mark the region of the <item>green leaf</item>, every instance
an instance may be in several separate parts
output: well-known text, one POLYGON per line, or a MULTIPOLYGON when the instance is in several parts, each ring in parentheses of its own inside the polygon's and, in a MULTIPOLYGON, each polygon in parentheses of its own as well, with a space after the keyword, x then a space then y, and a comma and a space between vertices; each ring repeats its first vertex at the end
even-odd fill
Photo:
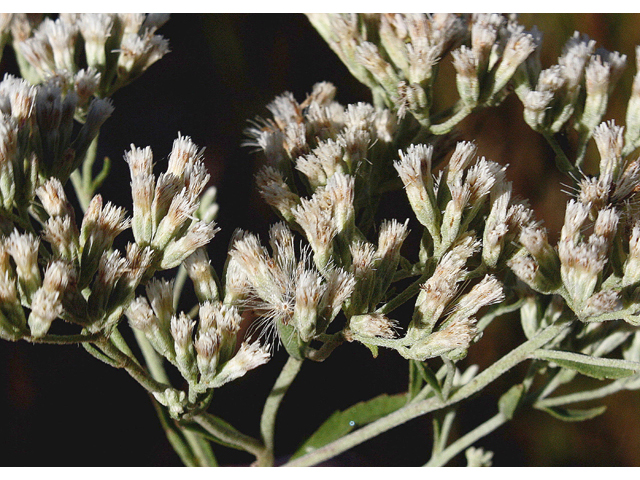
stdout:
POLYGON ((532 354, 536 358, 549 361, 554 363, 561 367, 576 371, 584 375, 599 379, 615 379, 624 378, 636 374, 640 371, 640 363, 624 360, 612 359, 593 357, 581 354, 567 352, 547 350, 537 350, 532 354))
POLYGON ((420 372, 419 362, 414 360, 409 360, 409 378, 407 394, 407 402, 411 401, 412 399, 416 397, 422 388, 423 382, 423 378, 420 372))
POLYGON ((440 400, 444 400, 442 396, 441 386, 439 381, 435 373, 431 369, 425 362, 419 362, 415 361, 416 365, 420 374, 423 379, 436 393, 440 400))
POLYGON ((498 402, 499 411, 508 419, 511 420, 517 408, 524 393, 524 385, 520 384, 513 386, 505 393, 501 396, 498 402))
POLYGON ((589 409, 567 409, 560 407, 544 407, 539 409, 548 413, 558 419, 569 422, 575 422, 588 420, 597 417, 606 411, 606 406, 600 406, 589 409))
POLYGON ((303 360, 307 344, 301 340, 294 326, 290 324, 286 324, 281 320, 277 320, 276 325, 280 339, 285 348, 285 349, 290 356, 298 360, 303 360))
POLYGON ((405 405, 406 399, 404 394, 390 396, 385 393, 368 401, 358 403, 343 411, 336 411, 302 444, 292 457, 294 459, 309 453, 342 437, 356 428, 363 426, 395 411, 405 405))

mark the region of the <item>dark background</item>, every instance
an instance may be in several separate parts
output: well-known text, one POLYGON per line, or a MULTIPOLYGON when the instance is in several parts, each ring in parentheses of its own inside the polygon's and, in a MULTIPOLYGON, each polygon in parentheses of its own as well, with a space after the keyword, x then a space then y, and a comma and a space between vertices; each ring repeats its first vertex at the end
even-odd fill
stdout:
MULTIPOLYGON (((219 188, 219 233, 210 246, 210 256, 220 272, 232 231, 238 227, 264 234, 275 217, 256 194, 252 176, 261 159, 240 145, 249 118, 268 115, 264 105, 288 89, 301 101, 315 82, 327 80, 338 86, 338 99, 342 104, 370 100, 369 91, 355 80, 301 14, 177 14, 159 31, 170 40, 172 51, 138 80, 114 95, 115 112, 102 129, 99 154, 113 159, 113 172, 101 192, 104 197, 125 206, 131 206, 128 170, 121 157, 130 144, 153 147, 156 161, 165 159, 178 132, 191 136, 198 145, 204 146, 213 184, 219 188)), ((181 464, 164 436, 147 394, 125 373, 98 362, 77 346, 52 346, 2 342, 0 346, 0 466, 165 466, 181 464)), ((605 401, 609 411, 593 421, 567 425, 536 411, 520 412, 512 422, 475 444, 494 451, 494 466, 640 466, 640 404, 638 392, 623 392, 605 401)), ((406 363, 397 355, 383 350, 376 360, 361 345, 343 345, 324 364, 307 363, 282 404, 276 438, 278 455, 287 456, 334 411, 383 392, 396 393, 406 390, 406 363)), ((530 199, 539 219, 544 219, 552 237, 560 230, 566 197, 560 190, 567 181, 553 167, 553 155, 540 136, 525 126, 519 101, 513 94, 499 107, 481 112, 462 123, 461 138, 478 142, 480 154, 509 166, 508 175, 519 195, 530 199)), ((576 28, 597 40, 599 46, 628 54, 628 66, 605 117, 624 123, 624 109, 635 68, 634 45, 640 43, 640 16, 604 14, 550 15, 521 15, 520 21, 529 28, 536 24, 545 33, 543 67, 554 64, 565 41, 576 28)), ((338 457, 333 465, 418 466, 429 460, 431 421, 423 417, 393 430, 338 457)), ((269 364, 216 391, 211 410, 243 431, 257 436, 260 408, 286 356, 282 349, 269 364)), ((489 364, 523 340, 516 318, 495 320, 480 343, 471 349, 467 363, 489 364)), ((463 404, 452 436, 465 433, 496 413, 496 400, 522 372, 514 371, 492 384, 483 395, 463 404)), ((454 103, 456 96, 449 58, 444 59, 438 109, 454 103)), ((242 465, 252 461, 248 454, 214 446, 222 464, 242 465)), ((10 47, 6 48, 0 71, 18 74, 10 47)), ((393 204, 385 209, 385 217, 393 216, 393 204)))

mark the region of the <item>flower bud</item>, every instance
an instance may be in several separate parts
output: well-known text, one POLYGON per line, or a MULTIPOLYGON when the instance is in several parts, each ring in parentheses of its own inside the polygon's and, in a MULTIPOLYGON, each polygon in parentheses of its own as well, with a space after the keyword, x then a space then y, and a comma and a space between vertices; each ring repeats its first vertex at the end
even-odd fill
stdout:
POLYGON ((444 355, 455 350, 466 350, 477 333, 475 325, 475 319, 469 318, 453 321, 444 329, 427 336, 407 349, 406 354, 408 358, 421 361, 425 361, 426 359, 444 355))
POLYGON ((177 316, 172 317, 170 328, 171 334, 174 340, 174 346, 176 354, 176 363, 183 377, 190 382, 195 382, 197 377, 197 369, 193 339, 193 331, 196 323, 183 313, 181 313, 177 316))
POLYGON ((456 81, 458 92, 463 103, 472 108, 477 105, 480 94, 479 67, 479 61, 475 54, 474 50, 470 49, 463 45, 459 49, 452 52, 453 60, 453 64, 456 71, 456 81))
POLYGON ((216 274, 211 264, 205 248, 201 247, 184 260, 184 265, 190 278, 193 283, 196 295, 200 303, 207 301, 217 301, 219 298, 219 292, 216 274))
POLYGON ((153 396, 158 402, 168 408, 172 417, 177 418, 184 412, 187 398, 185 392, 171 388, 167 388, 164 392, 153 392, 153 396))
POLYGON ((200 383, 211 383, 215 377, 218 365, 220 345, 220 336, 214 331, 208 331, 198 335, 195 343, 195 347, 197 355, 196 359, 199 372, 200 372, 200 383))
POLYGON ((124 312, 128 319, 131 327, 143 333, 157 352, 171 362, 175 362, 175 353, 174 342, 168 327, 161 323, 149 305, 148 301, 143 297, 137 297, 124 312))
POLYGON ((431 174, 431 160, 433 153, 433 147, 425 145, 412 145, 407 149, 406 154, 399 150, 400 160, 393 163, 404 185, 407 196, 418 221, 427 228, 433 237, 437 237, 439 233, 439 218, 440 214, 436 204, 433 181, 431 174))
POLYGON ((235 356, 224 365, 214 380, 212 387, 219 387, 224 384, 243 376, 246 372, 266 363, 270 358, 270 353, 265 347, 261 346, 256 342, 251 344, 244 342, 235 356))
POLYGON ((396 334, 395 329, 397 326, 397 321, 389 319, 384 315, 380 313, 370 313, 372 314, 357 315, 350 318, 349 323, 349 329, 355 334, 365 337, 372 338, 377 337, 389 339, 395 338, 396 334))
POLYGON ((113 14, 96 13, 98 14, 82 14, 77 22, 85 42, 85 52, 88 66, 94 68, 101 72, 105 72, 106 62, 106 43, 111 34, 114 22, 113 14))
POLYGON ((9 237, 7 244, 7 250, 13 259, 16 265, 16 271, 18 278, 21 294, 30 299, 31 297, 40 286, 41 282, 40 271, 38 265, 38 256, 40 241, 31 234, 20 234, 16 229, 9 237))

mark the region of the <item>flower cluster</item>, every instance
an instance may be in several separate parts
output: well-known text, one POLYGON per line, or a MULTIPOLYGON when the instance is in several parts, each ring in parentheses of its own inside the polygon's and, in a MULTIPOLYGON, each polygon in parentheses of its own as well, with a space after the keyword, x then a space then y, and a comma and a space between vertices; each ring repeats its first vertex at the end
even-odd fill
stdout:
MULTIPOLYGON (((269 352, 257 343, 242 342, 238 348, 238 335, 242 320, 238 308, 231 305, 224 305, 217 301, 206 301, 198 305, 198 322, 183 312, 177 313, 173 305, 174 289, 174 281, 154 279, 146 285, 146 296, 137 297, 125 312, 132 328, 142 333, 157 352, 164 358, 177 367, 183 377, 188 381, 190 389, 196 393, 203 393, 210 389, 218 387, 243 375, 247 371, 265 363, 269 358, 269 352)), ((167 404, 166 392, 159 395, 161 403, 167 404)))
POLYGON ((538 56, 532 56, 523 64, 517 77, 516 92, 524 104, 524 119, 536 131, 551 134, 559 132, 573 115, 575 119, 574 126, 581 136, 584 143, 588 140, 605 113, 609 97, 621 75, 626 63, 626 55, 595 48, 595 41, 576 32, 565 45, 557 64, 542 70, 538 56))
MULTIPOLYGON (((132 230, 136 242, 144 246, 149 246, 156 254, 156 262, 161 269, 169 269, 179 265, 198 248, 208 244, 217 231, 214 223, 197 217, 196 213, 201 205, 200 200, 209 177, 204 164, 202 153, 189 137, 180 136, 174 143, 168 162, 167 170, 158 176, 157 181, 153 173, 153 154, 149 146, 143 149, 134 147, 124 156, 130 168, 133 205, 132 230)), ((199 215, 206 213, 200 210, 199 215)))
POLYGON ((637 318, 638 300, 636 289, 640 278, 637 273, 638 256, 637 245, 640 234, 635 198, 637 194, 636 187, 639 177, 637 161, 627 161, 622 153, 624 147, 623 129, 608 121, 597 127, 593 136, 601 156, 599 174, 592 177, 586 176, 579 182, 576 197, 567 203, 564 224, 556 250, 549 245, 545 231, 540 227, 524 229, 519 239, 524 249, 510 260, 510 266, 519 277, 535 290, 546 293, 556 293, 562 296, 570 307, 582 321, 594 322, 619 318, 636 325, 640 323, 637 318))
POLYGON ((482 157, 474 160, 476 146, 469 142, 459 142, 451 156, 448 164, 434 180, 431 171, 433 147, 425 145, 412 145, 405 152, 399 151, 400 159, 394 165, 404 185, 409 202, 418 220, 425 228, 425 236, 422 243, 421 259, 426 263, 429 258, 440 258, 457 241, 472 232, 483 232, 482 259, 486 267, 494 268, 500 260, 506 258, 505 251, 510 249, 510 242, 518 231, 532 222, 532 211, 523 203, 513 201, 511 182, 505 180, 505 167, 482 157))
POLYGON ((227 276, 240 276, 245 283, 246 288, 236 296, 229 298, 249 309, 267 322, 266 328, 275 328, 289 354, 299 358, 304 358, 307 346, 311 340, 324 333, 340 311, 343 303, 351 294, 354 288, 354 276, 340 268, 327 266, 321 271, 313 267, 306 252, 302 252, 300 260, 296 258, 293 234, 285 224, 279 223, 272 227, 270 232, 271 256, 261 244, 255 235, 240 232, 230 252, 230 267, 227 271, 227 276))
POLYGON ((168 41, 154 32, 170 19, 167 14, 62 14, 55 20, 46 17, 35 29, 27 17, 16 15, 13 19, 11 28, 14 33, 14 45, 23 77, 35 85, 55 76, 65 91, 74 90, 78 96, 81 113, 85 113, 84 108, 93 96, 106 97, 141 75, 147 68, 160 59, 168 52, 168 41))
MULTIPOLYGON (((383 188, 387 188, 393 171, 387 160, 397 127, 394 116, 390 111, 362 103, 345 107, 334 101, 335 89, 329 83, 315 85, 311 94, 299 105, 290 94, 282 95, 269 105, 274 119, 260 121, 249 132, 254 144, 264 150, 268 163, 258 174, 257 183, 263 197, 290 226, 303 234, 309 245, 315 268, 306 266, 306 252, 296 268, 294 264, 275 269, 266 265, 280 264, 284 249, 289 252, 284 258, 293 258, 293 238, 289 229, 280 225, 270 233, 274 254, 272 262, 254 236, 246 236, 235 244, 228 272, 239 264, 256 297, 267 303, 271 317, 280 319, 276 324, 282 329, 291 325, 301 344, 294 348, 304 353, 307 342, 322 335, 342 307, 348 320, 343 332, 361 331, 388 337, 395 336, 393 321, 374 312, 380 302, 386 300, 401 259, 400 250, 409 232, 406 223, 384 220, 378 228, 377 245, 366 238, 374 222, 373 216, 383 188), (296 299, 317 305, 305 307, 303 318, 296 313, 296 299), (322 312, 324 302, 334 305, 326 312, 322 312), (339 286, 340 296, 335 298, 334 283, 339 286), (301 192, 307 189, 308 197, 301 192)), ((290 338, 292 334, 280 332, 281 339, 290 338)))
POLYGON ((448 14, 400 14, 350 15, 312 14, 308 18, 355 77, 371 88, 377 103, 398 109, 400 118, 408 111, 425 128, 434 133, 446 133, 462 118, 478 107, 500 103, 506 94, 505 88, 519 67, 536 48, 540 41, 538 31, 526 32, 514 19, 495 14, 475 14, 471 16, 448 14), (438 64, 450 51, 452 55, 460 98, 452 118, 456 121, 434 125, 431 109, 434 83, 437 76, 438 64))
POLYGON ((79 107, 79 98, 75 92, 64 92, 55 78, 37 86, 31 86, 24 80, 6 75, 0 85, 0 166, 2 206, 8 212, 14 207, 27 206, 34 196, 36 188, 46 179, 53 176, 65 182, 73 171, 83 162, 91 143, 97 135, 101 126, 114 110, 111 101, 104 99, 94 99, 88 104, 85 124, 74 133, 74 119, 79 107))
POLYGON ((252 143, 265 152, 268 163, 258 175, 257 181, 261 194, 286 222, 304 233, 312 249, 317 267, 322 271, 330 260, 345 259, 343 267, 348 267, 349 246, 359 227, 366 230, 372 226, 372 215, 379 200, 381 186, 388 180, 389 166, 384 159, 393 140, 396 128, 395 117, 390 111, 362 103, 345 107, 334 101, 335 88, 327 83, 317 84, 304 102, 298 103, 289 93, 278 97, 268 106, 273 114, 273 119, 259 121, 248 133, 253 139, 252 143), (296 175, 303 182, 311 195, 305 199, 296 185, 296 175), (364 217, 357 217, 364 208, 364 217))
POLYGON ((131 173, 132 215, 95 194, 108 172, 108 160, 97 178, 92 173, 99 129, 114 110, 108 97, 168 52, 168 42, 155 33, 169 18, 162 14, 62 14, 55 20, 36 15, 1 14, 0 49, 11 38, 25 81, 7 75, 0 84, 0 337, 12 341, 82 343, 91 355, 127 372, 151 394, 170 441, 188 463, 214 463, 208 438, 253 453, 259 464, 273 463, 275 418, 280 402, 304 360, 322 361, 344 342, 359 342, 377 356, 378 346, 392 349, 409 361, 408 401, 386 395, 336 413, 318 432, 348 419, 349 427, 376 421, 375 428, 363 428, 349 440, 296 454, 290 465, 301 465, 432 410, 447 409, 434 420, 434 455, 428 465, 444 462, 466 449, 468 465, 491 465, 492 453, 471 447, 471 440, 503 423, 526 403, 561 416, 593 418, 595 408, 584 412, 550 408, 603 395, 601 389, 548 399, 555 389, 579 374, 615 379, 605 390, 640 389, 640 210, 638 204, 640 161, 628 157, 640 143, 640 73, 636 74, 627 112, 627 133, 613 122, 601 123, 609 98, 626 62, 625 55, 595 49, 595 42, 577 33, 568 41, 556 65, 542 71, 540 64, 541 35, 535 28, 527 33, 514 16, 423 14, 308 15, 313 24, 356 77, 372 89, 374 103, 339 104, 334 85, 318 82, 302 103, 286 92, 267 105, 271 117, 253 121, 246 141, 267 157, 255 179, 261 195, 282 220, 270 228, 267 248, 255 234, 239 230, 233 236, 222 275, 218 277, 205 248, 217 233, 215 189, 209 187, 203 151, 181 134, 175 140, 164 171, 157 173, 152 149, 132 147, 123 155, 131 173), (477 108, 499 104, 513 88, 523 102, 525 121, 551 143, 561 169, 573 175, 575 195, 567 204, 563 228, 555 247, 525 201, 516 200, 504 166, 477 155, 477 145, 445 135, 477 108), (264 405, 259 441, 207 412, 215 390, 269 361, 275 342, 282 343, 289 357, 264 405), (520 362, 534 358, 525 378, 499 398, 498 416, 446 446, 456 405, 520 362), (456 364, 496 317, 518 310, 527 341, 477 375, 477 365, 462 371, 456 364), (447 112, 432 112, 432 98, 439 64, 450 52, 460 100, 447 112), (408 201, 414 219, 383 219, 377 208, 391 190, 408 201), (578 132, 577 158, 573 162, 556 140, 571 126, 578 132), (594 138, 600 157, 596 175, 581 171, 589 139, 594 138), (198 303, 185 311, 181 297, 188 276, 198 303), (140 349, 131 349, 120 329, 125 316, 140 349), (414 312, 403 319, 391 312, 411 302, 414 312), (64 186, 71 179, 83 218, 64 186), (155 273, 177 268, 175 278, 154 277, 155 273), (172 381, 166 367, 179 374, 179 385, 172 381), (130 242, 125 245, 121 235, 130 229, 130 242))
MULTIPOLYGON (((169 162, 169 172, 161 176, 161 185, 154 196, 153 181, 145 194, 137 192, 133 220, 127 217, 125 210, 103 201, 99 194, 93 197, 78 227, 76 223, 74 210, 67 198, 61 180, 52 176, 35 190, 42 229, 39 237, 30 232, 22 233, 15 226, 8 236, 1 239, 3 291, 3 333, 12 338, 45 336, 56 317, 78 325, 88 332, 108 331, 116 325, 139 285, 156 271, 174 267, 188 257, 199 247, 210 241, 216 231, 214 223, 194 218, 207 179, 202 160, 197 154, 197 147, 187 138, 181 137, 176 140, 169 162), (131 226, 136 241, 127 245, 124 254, 113 246, 116 237, 131 226), (143 220, 149 218, 151 235, 147 237, 140 233, 143 220), (151 210, 140 212, 140 202, 150 206, 151 210), (21 306, 27 306, 31 311, 27 320, 21 306)), ((139 178, 145 173, 136 171, 144 158, 151 162, 151 151, 133 149, 126 156, 139 178)))

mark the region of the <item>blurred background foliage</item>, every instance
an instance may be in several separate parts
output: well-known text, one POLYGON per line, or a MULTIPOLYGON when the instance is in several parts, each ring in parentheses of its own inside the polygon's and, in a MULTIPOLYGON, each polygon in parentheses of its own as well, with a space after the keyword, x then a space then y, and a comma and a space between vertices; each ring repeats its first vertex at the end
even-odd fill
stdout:
MULTIPOLYGON (((262 159, 240 145, 249 118, 268 114, 265 105, 281 92, 290 91, 301 101, 314 83, 326 80, 338 86, 338 100, 344 104, 371 100, 369 91, 349 74, 302 14, 177 14, 159 31, 170 40, 171 52, 131 86, 118 91, 113 98, 116 109, 101 131, 99 154, 114 160, 111 178, 101 189, 104 197, 130 209, 129 175, 121 155, 132 144, 152 147, 157 162, 165 159, 178 132, 191 136, 198 145, 204 146, 213 184, 218 187, 220 210, 218 220, 222 229, 209 248, 216 270, 221 271, 231 234, 238 227, 264 234, 276 218, 254 190, 253 175, 262 159)), ((126 375, 88 356, 81 347, 0 343, 0 465, 7 466, 29 465, 120 466, 165 466, 181 464, 164 436, 147 394, 126 375)), ((513 421, 476 444, 494 452, 494 466, 640 466, 640 397, 637 392, 623 392, 603 401, 609 408, 604 415, 584 423, 563 423, 537 411, 519 412, 513 421)), ((346 344, 322 364, 307 363, 282 404, 276 435, 276 452, 290 453, 333 412, 383 392, 394 393, 406 390, 407 368, 404 360, 392 352, 382 352, 376 360, 360 345, 346 344)), ((555 170, 552 149, 523 122, 521 102, 513 94, 499 107, 488 109, 465 120, 458 133, 461 139, 477 141, 480 155, 510 166, 507 174, 519 196, 526 197, 555 240, 562 224, 568 179, 555 170)), ((635 67, 635 45, 640 44, 640 14, 523 14, 518 18, 528 29, 535 25, 544 33, 542 67, 555 63, 565 41, 576 29, 597 41, 597 46, 627 54, 628 66, 604 116, 622 125, 635 67)), ((419 466, 428 460, 431 446, 429 418, 419 418, 336 458, 333 465, 382 466, 419 466)), ((260 408, 286 356, 282 348, 270 363, 217 391, 211 409, 243 431, 258 435, 260 408)), ((467 362, 487 366, 519 343, 522 335, 517 318, 502 318, 491 325, 481 342, 471 348, 467 362)), ((496 398, 524 373, 518 369, 495 382, 482 395, 467 402, 459 414, 453 435, 463 434, 496 413, 496 398)), ((450 57, 444 59, 436 109, 453 104, 457 96, 450 57)), ((381 217, 405 219, 409 214, 402 194, 386 202, 381 217)), ((244 464, 250 460, 246 454, 218 447, 219 459, 226 464, 244 464)), ((0 63, 0 73, 19 74, 10 47, 0 63)), ((586 169, 596 157, 595 148, 590 148, 586 169)), ((463 465, 459 457, 452 464, 463 465)))

